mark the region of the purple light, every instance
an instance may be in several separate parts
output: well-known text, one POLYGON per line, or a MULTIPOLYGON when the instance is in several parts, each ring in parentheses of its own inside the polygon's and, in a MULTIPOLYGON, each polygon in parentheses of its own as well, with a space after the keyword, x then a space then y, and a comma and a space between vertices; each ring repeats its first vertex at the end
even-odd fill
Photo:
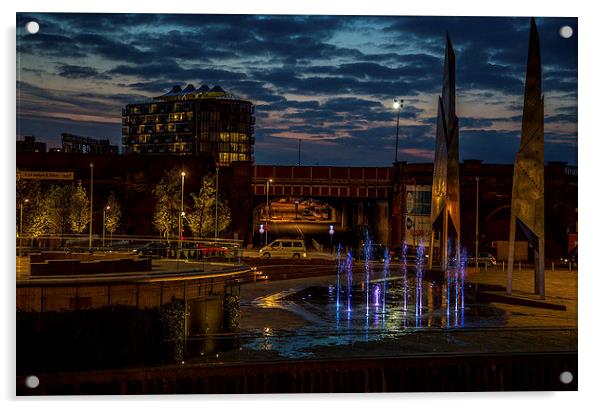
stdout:
POLYGON ((380 287, 381 286, 377 285, 374 290, 374 305, 376 306, 380 305, 380 287))

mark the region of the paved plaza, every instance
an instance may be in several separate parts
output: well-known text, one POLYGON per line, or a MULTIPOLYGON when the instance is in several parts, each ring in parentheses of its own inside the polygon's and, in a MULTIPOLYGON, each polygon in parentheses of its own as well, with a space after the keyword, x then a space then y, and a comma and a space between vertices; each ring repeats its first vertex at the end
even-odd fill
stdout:
MULTIPOLYGON (((325 342, 321 345, 308 348, 312 357, 316 358, 445 353, 496 353, 517 352, 524 353, 577 351, 577 271, 546 271, 546 302, 567 307, 565 311, 520 305, 511 302, 487 303, 489 307, 500 311, 504 323, 500 326, 498 319, 489 324, 485 318, 483 327, 450 328, 408 328, 407 334, 387 336, 368 342, 358 339, 352 340, 347 344, 325 342)), ((241 339, 259 338, 250 344, 261 347, 255 350, 243 349, 220 359, 244 360, 278 359, 279 345, 286 351, 286 344, 299 345, 301 349, 308 338, 303 335, 318 327, 312 317, 306 317, 303 310, 282 302, 283 296, 311 287, 328 287, 336 283, 336 275, 274 281, 264 281, 243 285, 241 291, 241 339)), ((474 284, 484 284, 488 286, 504 286, 506 281, 506 271, 492 268, 478 272, 473 269, 467 273, 467 287, 474 289, 474 284)), ((518 298, 538 299, 533 293, 533 272, 525 268, 514 273, 514 296, 518 298)), ((312 332, 312 337, 330 338, 328 333, 312 332)), ((362 278, 359 270, 355 275, 354 280, 362 278)))

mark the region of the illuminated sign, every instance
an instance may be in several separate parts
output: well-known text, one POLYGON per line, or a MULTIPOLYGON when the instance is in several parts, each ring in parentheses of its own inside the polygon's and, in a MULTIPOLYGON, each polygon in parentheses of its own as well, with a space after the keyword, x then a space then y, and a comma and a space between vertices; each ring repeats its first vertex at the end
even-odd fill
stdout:
POLYGON ((17 171, 17 180, 21 179, 30 180, 74 180, 74 172, 61 172, 39 171, 17 171))

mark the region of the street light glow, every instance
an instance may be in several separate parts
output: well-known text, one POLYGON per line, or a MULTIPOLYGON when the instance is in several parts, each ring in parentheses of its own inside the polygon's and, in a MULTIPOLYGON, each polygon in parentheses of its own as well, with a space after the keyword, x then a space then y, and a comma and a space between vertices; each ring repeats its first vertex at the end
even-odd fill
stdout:
POLYGON ((186 174, 185 172, 181 172, 181 176, 183 177, 187 175, 186 174))
POLYGON ((395 100, 393 105, 394 109, 399 109, 401 104, 400 103, 399 101, 395 100))

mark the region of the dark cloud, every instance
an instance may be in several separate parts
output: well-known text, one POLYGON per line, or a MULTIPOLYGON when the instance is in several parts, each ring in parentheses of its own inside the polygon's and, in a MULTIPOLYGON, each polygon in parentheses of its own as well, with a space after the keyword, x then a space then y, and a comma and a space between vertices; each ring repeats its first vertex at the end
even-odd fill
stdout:
POLYGON ((224 81, 224 80, 241 79, 246 78, 246 74, 215 68, 184 68, 172 60, 162 64, 120 65, 108 71, 110 74, 114 74, 144 78, 154 79, 159 78, 172 78, 174 82, 183 81, 192 81, 197 82, 217 80, 224 81))
POLYGON ((17 42, 17 53, 30 54, 36 56, 49 56, 63 58, 83 58, 87 56, 87 53, 69 37, 55 34, 48 34, 40 32, 33 35, 23 35, 18 37, 17 42))
MULTIPOLYGON (((387 164, 393 159, 396 114, 390 105, 393 98, 411 99, 400 112, 400 154, 408 160, 432 161, 437 96, 440 92, 446 31, 450 36, 456 52, 458 104, 482 100, 490 109, 511 109, 512 116, 460 117, 462 157, 480 157, 491 162, 512 162, 518 140, 518 132, 495 131, 500 122, 515 122, 520 129, 522 105, 529 24, 529 18, 457 17, 281 16, 252 15, 17 13, 17 48, 21 63, 18 109, 18 118, 28 116, 24 124, 37 124, 36 129, 48 136, 48 130, 41 131, 43 121, 54 121, 48 129, 58 130, 59 125, 84 131, 79 121, 69 122, 66 118, 83 117, 97 118, 119 125, 121 106, 167 92, 173 85, 219 85, 238 96, 256 103, 257 163, 290 160, 296 164, 296 134, 308 138, 307 155, 322 163, 387 164), (24 23, 38 20, 42 30, 36 35, 25 34, 24 23), (55 81, 70 79, 70 91, 61 90, 55 81), (432 107, 424 109, 427 98, 432 107), (116 86, 124 90, 115 94, 116 86)), ((546 122, 558 133, 546 134, 546 156, 562 158, 562 147, 572 146, 566 150, 567 161, 575 160, 577 109, 577 18, 538 18, 542 55, 542 83, 546 99, 546 122), (575 33, 571 39, 563 39, 558 32, 562 25, 570 25, 575 33)), ((87 130, 90 137, 106 129, 92 124, 87 130)))
POLYGON ((111 77, 106 74, 100 73, 95 69, 96 68, 64 64, 61 64, 58 68, 58 75, 66 78, 77 79, 87 79, 91 78, 98 79, 110 79, 111 77))

